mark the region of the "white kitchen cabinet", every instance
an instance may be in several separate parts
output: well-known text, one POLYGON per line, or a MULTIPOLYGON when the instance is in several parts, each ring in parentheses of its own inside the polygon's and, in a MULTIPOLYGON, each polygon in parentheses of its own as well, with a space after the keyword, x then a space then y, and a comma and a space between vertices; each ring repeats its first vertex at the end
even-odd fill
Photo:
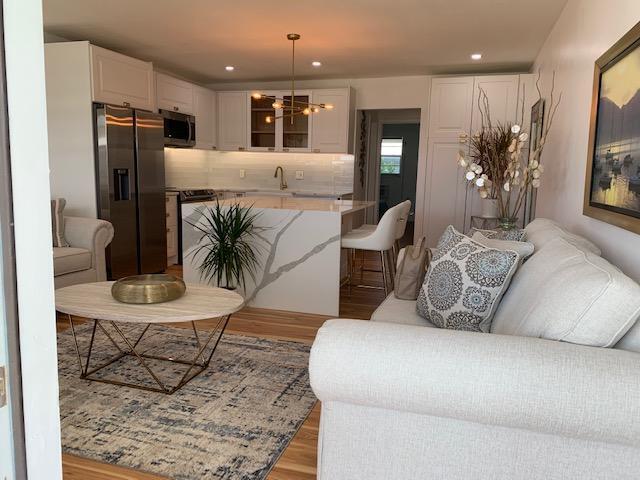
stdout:
POLYGON ((463 170, 458 164, 457 159, 458 151, 465 146, 456 138, 448 138, 439 139, 435 138, 428 141, 428 157, 431 161, 426 194, 428 199, 428 222, 425 222, 425 235, 430 246, 435 246, 438 240, 448 225, 453 225, 458 231, 463 231, 465 220, 465 206, 467 190, 466 182, 463 177, 463 170))
POLYGON ((135 59, 91 44, 90 48, 92 100, 96 102, 137 108, 151 111, 155 110, 155 89, 152 63, 135 59))
POLYGON ((207 149, 216 149, 217 145, 216 110, 216 92, 196 85, 193 85, 193 113, 196 118, 196 148, 207 149))
POLYGON ((473 107, 471 133, 477 132, 481 127, 482 120, 478 104, 481 89, 486 93, 490 108, 491 120, 494 125, 500 124, 515 123, 517 114, 518 106, 519 75, 493 75, 475 77, 474 81, 473 98, 473 107))
POLYGON ((194 114, 193 97, 193 89, 194 85, 190 83, 161 73, 156 73, 157 104, 158 109, 168 110, 189 114, 194 114))
POLYGON ((218 149, 229 151, 246 150, 247 146, 247 119, 248 115, 247 100, 247 96, 250 95, 248 91, 232 91, 228 92, 218 92, 217 96, 218 124, 218 149))
POLYGON ((353 153, 353 134, 354 102, 355 96, 350 88, 343 88, 339 89, 332 89, 314 90, 312 94, 314 104, 331 104, 334 108, 330 110, 322 110, 313 116, 312 131, 312 151, 318 153, 353 153))
MULTIPOLYGON (((267 91, 262 93, 269 97, 275 97, 282 101, 284 108, 276 110, 272 107, 274 101, 269 98, 253 98, 250 91, 247 96, 248 125, 247 130, 247 144, 250 149, 256 151, 301 152, 311 152, 312 123, 316 115, 296 115, 292 117, 286 117, 291 105, 291 93, 286 91, 267 91), (273 120, 267 123, 269 117, 273 120)), ((307 105, 313 102, 311 90, 295 91, 295 105, 307 105)))
POLYGON ((457 139, 469 135, 471 126, 473 93, 474 89, 474 77, 447 77, 445 78, 434 78, 432 82, 429 115, 429 138, 452 138, 457 139))
POLYGON ((517 123, 521 91, 521 75, 493 75, 488 76, 438 77, 433 79, 430 98, 429 119, 426 198, 426 214, 424 222, 428 244, 434 246, 445 228, 451 224, 460 231, 466 231, 470 225, 470 216, 479 214, 481 210, 481 202, 476 190, 467 186, 463 176, 463 169, 458 165, 457 158, 458 150, 469 152, 469 137, 481 127, 481 119, 478 107, 479 89, 483 89, 488 97, 492 123, 517 123))

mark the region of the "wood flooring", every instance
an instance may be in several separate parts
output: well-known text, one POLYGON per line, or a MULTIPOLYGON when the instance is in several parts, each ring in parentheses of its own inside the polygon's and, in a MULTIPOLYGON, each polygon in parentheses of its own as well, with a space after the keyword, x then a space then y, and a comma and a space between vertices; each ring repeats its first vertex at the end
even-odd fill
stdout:
MULTIPOLYGON (((249 335, 265 338, 298 341, 311 344, 320 326, 330 317, 308 314, 252 308, 246 307, 232 317, 226 331, 231 334, 249 335)), ((319 401, 281 456, 268 476, 266 480, 311 480, 316 478, 316 452, 320 415, 320 406, 319 401)), ((63 453, 63 464, 64 480, 161 480, 163 477, 63 453)), ((371 314, 384 298, 383 290, 368 288, 349 288, 345 286, 341 288, 340 311, 340 318, 369 319, 371 314)), ((363 272, 363 283, 374 286, 381 286, 381 273, 363 272)), ((380 266, 377 255, 366 255, 364 263, 366 269, 379 270, 380 266)), ((68 324, 62 316, 58 319, 58 330, 65 330, 68 324)), ((169 273, 181 275, 180 267, 170 267, 169 273)), ((357 275, 356 284, 361 279, 357 275)), ((202 322, 203 329, 206 323, 202 322)))

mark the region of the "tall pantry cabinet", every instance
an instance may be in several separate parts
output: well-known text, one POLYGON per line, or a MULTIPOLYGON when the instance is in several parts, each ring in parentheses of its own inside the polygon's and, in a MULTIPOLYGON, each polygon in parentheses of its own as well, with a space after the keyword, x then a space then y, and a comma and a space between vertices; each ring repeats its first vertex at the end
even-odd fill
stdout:
POLYGON ((452 225, 461 232, 468 230, 472 215, 478 215, 481 208, 479 196, 475 190, 469 187, 464 179, 464 170, 457 164, 458 150, 469 151, 469 139, 480 127, 481 123, 478 99, 480 88, 487 94, 493 123, 517 123, 521 120, 522 100, 525 100, 524 112, 526 118, 531 106, 537 99, 530 89, 532 74, 519 75, 466 76, 456 77, 435 77, 432 81, 430 100, 427 156, 426 212, 425 233, 429 246, 435 246, 442 233, 448 225, 452 225))

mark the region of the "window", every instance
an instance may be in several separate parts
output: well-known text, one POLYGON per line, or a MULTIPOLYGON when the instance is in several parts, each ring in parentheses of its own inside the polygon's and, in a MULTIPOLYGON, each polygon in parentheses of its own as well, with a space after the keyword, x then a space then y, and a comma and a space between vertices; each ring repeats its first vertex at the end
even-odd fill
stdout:
POLYGON ((380 170, 381 174, 390 174, 399 175, 400 173, 403 144, 403 138, 387 138, 382 139, 381 148, 381 153, 380 170))

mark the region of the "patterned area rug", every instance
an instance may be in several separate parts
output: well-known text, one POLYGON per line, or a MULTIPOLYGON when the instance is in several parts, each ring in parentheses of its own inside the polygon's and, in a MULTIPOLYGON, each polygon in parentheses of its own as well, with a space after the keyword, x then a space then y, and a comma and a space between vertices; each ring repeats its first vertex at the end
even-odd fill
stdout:
MULTIPOLYGON (((58 333, 58 348, 63 451, 68 453, 177 479, 215 479, 256 480, 265 478, 309 413, 316 400, 309 385, 308 370, 309 346, 301 343, 269 340, 235 335, 224 335, 208 369, 171 396, 80 379, 78 362, 71 330, 58 333)), ((139 346, 148 353, 192 359, 193 331, 153 325, 139 346)), ((124 358, 105 369, 104 377, 129 381, 146 381, 149 376, 134 358, 124 358)), ((118 352, 98 329, 91 364, 95 365, 118 352)), ((165 378, 174 378, 186 367, 163 364, 153 364, 165 378)), ((76 328, 81 351, 88 346, 91 328, 88 324, 76 328)), ((135 337, 138 326, 125 329, 128 336, 135 337)))

